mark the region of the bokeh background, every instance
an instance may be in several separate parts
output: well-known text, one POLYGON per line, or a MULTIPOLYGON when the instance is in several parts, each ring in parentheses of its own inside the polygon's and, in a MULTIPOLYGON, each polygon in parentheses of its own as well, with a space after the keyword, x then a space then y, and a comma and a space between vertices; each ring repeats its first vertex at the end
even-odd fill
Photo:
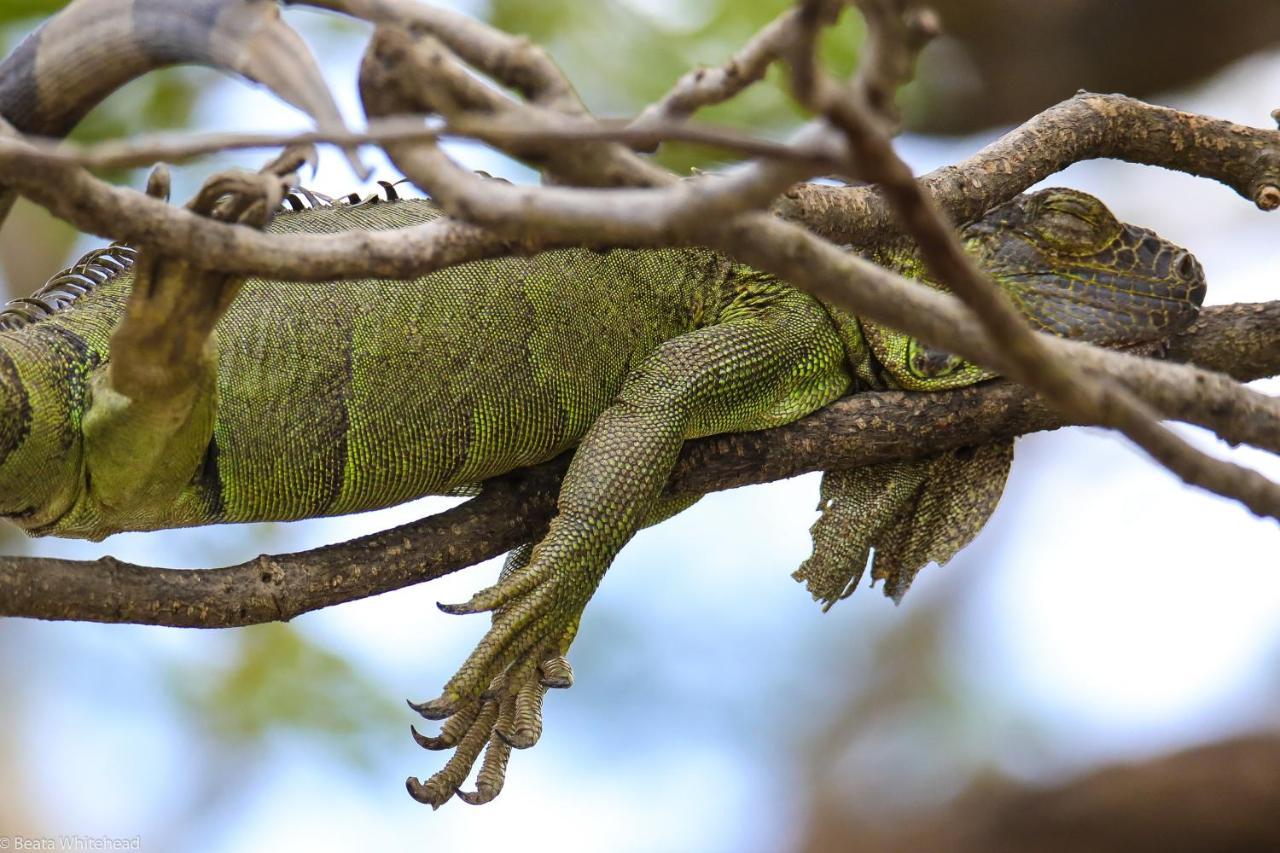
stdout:
MULTIPOLYGON (((676 519, 639 535, 618 559, 588 611, 573 655, 577 686, 549 696, 543 742, 513 758, 505 794, 481 810, 456 802, 433 814, 404 795, 402 779, 435 771, 441 759, 412 745, 403 699, 432 697, 484 630, 487 619, 445 617, 434 602, 460 600, 492 580, 498 566, 488 563, 436 582, 252 630, 202 631, 0 620, 0 836, 139 835, 146 850, 533 849, 580 851, 870 849, 870 839, 920 825, 972 786, 1052 785, 1113 761, 1134 761, 1248 732, 1280 731, 1280 529, 1229 502, 1183 487, 1121 440, 1101 430, 1073 429, 1022 438, 1007 494, 986 531, 947 567, 926 569, 900 607, 866 588, 824 615, 788 575, 806 555, 818 488, 815 476, 710 496, 676 519)), ((904 99, 911 129, 900 150, 921 171, 963 158, 1017 121, 1083 87, 1145 96, 1166 104, 1262 126, 1280 102, 1280 11, 1273 2, 944 0, 937 5, 952 35, 931 47, 904 99)), ((498 0, 451 5, 546 44, 599 114, 632 115, 695 63, 718 63, 785 5, 781 0, 498 0)), ((1276 299, 1280 222, 1216 184, 1150 168, 1100 162, 1076 165, 1051 181, 1100 194, 1123 219, 1150 227, 1197 252, 1208 274, 1210 303, 1276 299)), ((111 538, 100 544, 26 539, 10 527, 0 530, 3 552, 125 559, 166 566, 210 566, 337 541, 436 511, 452 502, 432 499, 374 514, 285 525, 231 526, 111 538)), ((261 92, 200 69, 180 69, 144 79, 113 96, 77 134, 89 140, 164 128, 252 130, 306 126, 302 118, 261 92)), ((0 236, 0 267, 9 295, 25 294, 100 239, 81 237, 25 203, 0 236)), ((314 12, 287 13, 313 46, 351 121, 360 123, 354 75, 368 29, 314 12)), ((776 77, 705 118, 781 138, 801 120, 776 77)), ((10 48, 61 2, 6 0, 0 7, 0 43, 10 48)), ((175 198, 186 198, 209 173, 230 163, 255 166, 262 152, 208 159, 176 170, 175 198)), ((452 148, 467 165, 520 182, 535 179, 528 169, 473 146, 452 148)), ((846 69, 856 60, 860 26, 852 13, 824 44, 828 62, 846 69)), ((314 188, 337 195, 358 187, 339 155, 326 150, 314 188)), ((676 145, 660 154, 672 167, 716 169, 715 153, 676 145)), ((1193 440, 1280 478, 1277 459, 1229 449, 1188 428, 1193 440)), ((112 176, 141 186, 139 173, 112 176)), ((398 177, 380 160, 378 177, 398 177)))

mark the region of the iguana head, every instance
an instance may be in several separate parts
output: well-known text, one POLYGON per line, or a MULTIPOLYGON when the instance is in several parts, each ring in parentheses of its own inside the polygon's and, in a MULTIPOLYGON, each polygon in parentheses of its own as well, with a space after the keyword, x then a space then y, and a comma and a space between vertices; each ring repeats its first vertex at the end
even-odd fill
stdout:
MULTIPOLYGON (((1058 335, 1108 346, 1129 346, 1166 339, 1193 321, 1206 292, 1202 267, 1190 253, 1149 230, 1120 222, 1100 200, 1081 191, 1056 188, 1019 196, 960 229, 965 247, 1035 327, 1058 335)), ((910 390, 940 390, 968 385, 994 376, 990 371, 896 331, 870 321, 860 321, 865 338, 888 383, 910 390)), ((918 260, 889 260, 904 272, 938 288, 923 273, 918 260)))

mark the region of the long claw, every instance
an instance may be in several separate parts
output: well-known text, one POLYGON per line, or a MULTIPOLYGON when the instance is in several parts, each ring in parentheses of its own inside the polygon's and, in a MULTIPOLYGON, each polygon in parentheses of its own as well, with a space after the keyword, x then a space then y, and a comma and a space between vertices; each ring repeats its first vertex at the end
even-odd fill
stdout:
POLYGON ((483 608, 477 608, 473 604, 477 599, 474 597, 466 602, 456 603, 451 603, 437 602, 436 606, 441 611, 450 615, 471 615, 476 613, 483 612, 483 608))
POLYGON ((431 720, 442 720, 454 715, 459 708, 460 699, 450 699, 444 696, 422 703, 408 703, 412 709, 426 719, 431 720))
POLYGON ((465 780, 484 746, 490 740, 492 729, 498 715, 497 703, 487 702, 458 745, 456 751, 443 768, 423 783, 411 776, 406 783, 410 794, 414 799, 437 808, 454 795, 465 780))
POLYGON ((445 722, 439 735, 435 737, 426 736, 419 733, 411 726, 411 731, 419 745, 428 750, 441 750, 455 747, 464 737, 479 715, 483 704, 480 700, 467 703, 445 722))
POLYGON ((421 734, 412 723, 410 727, 412 737, 419 746, 427 750, 437 751, 450 748, 457 744, 449 741, 442 735, 433 737, 421 734))
POLYGON ((437 809, 451 798, 458 791, 444 788, 434 776, 425 783, 420 782, 416 777, 409 777, 406 781, 406 787, 411 797, 417 801, 431 806, 433 810, 437 809))

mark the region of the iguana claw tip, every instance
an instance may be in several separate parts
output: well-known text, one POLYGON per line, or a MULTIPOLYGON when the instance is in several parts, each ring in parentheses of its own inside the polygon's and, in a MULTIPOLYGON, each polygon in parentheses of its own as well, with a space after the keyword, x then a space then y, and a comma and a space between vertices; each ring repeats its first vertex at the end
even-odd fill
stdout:
POLYGON ((431 806, 433 810, 439 809, 457 791, 450 791, 442 796, 442 792, 435 790, 431 785, 422 783, 415 777, 409 777, 406 781, 406 787, 411 797, 417 801, 431 806))
POLYGON ((448 701, 444 696, 422 703, 408 702, 411 709, 426 719, 433 720, 443 720, 453 715, 457 709, 456 703, 448 701))
POLYGON ((471 602, 455 603, 449 603, 437 602, 436 605, 438 609, 447 614, 454 615, 470 615, 479 612, 471 606, 471 602))
POLYGON ((541 733, 528 729, 522 728, 509 733, 495 727, 494 733, 510 746, 515 749, 527 749, 537 744, 541 733))
POLYGON ((488 785, 477 784, 475 792, 460 790, 456 792, 456 796, 462 801, 471 805, 482 805, 494 800, 500 791, 488 785))
POLYGON ((454 747, 456 744, 443 737, 438 736, 434 737, 421 734, 415 727, 410 725, 411 734, 418 745, 424 749, 432 751, 438 751, 454 747))

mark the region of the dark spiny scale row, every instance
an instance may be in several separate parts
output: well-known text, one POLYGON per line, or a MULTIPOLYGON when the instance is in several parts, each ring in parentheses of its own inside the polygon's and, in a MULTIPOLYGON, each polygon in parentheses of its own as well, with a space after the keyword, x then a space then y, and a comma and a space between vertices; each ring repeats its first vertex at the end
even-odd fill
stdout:
MULTIPOLYGON (((72 266, 54 275, 32 295, 11 300, 0 311, 0 331, 14 331, 62 311, 80 298, 132 268, 137 256, 137 249, 124 243, 113 243, 108 246, 92 250, 84 255, 72 266)), ((378 181, 382 191, 361 195, 355 192, 336 198, 300 187, 285 196, 280 209, 287 212, 297 212, 302 210, 371 205, 402 200, 395 187, 406 180, 396 182, 378 181)))
POLYGON ((119 242, 90 251, 74 265, 56 274, 31 296, 12 300, 0 311, 0 331, 17 330, 62 311, 80 298, 132 268, 137 256, 137 249, 119 242))
POLYGON ((395 187, 406 182, 407 178, 393 182, 382 180, 376 181, 382 189, 381 195, 377 191, 364 195, 354 192, 335 198, 303 187, 296 188, 285 196, 280 206, 280 210, 296 212, 308 209, 320 209, 338 207, 349 207, 399 201, 401 197, 395 187))
MULTIPOLYGON (((364 195, 354 192, 337 197, 333 197, 302 187, 296 188, 285 196, 281 204, 281 209, 295 212, 307 209, 322 209, 336 207, 347 207, 376 204, 384 202, 395 202, 402 199, 395 187, 410 182, 406 177, 393 182, 382 180, 376 182, 383 190, 382 196, 377 191, 364 195)), ((480 170, 475 170, 475 174, 484 178, 508 184, 512 183, 505 179, 480 170)))

